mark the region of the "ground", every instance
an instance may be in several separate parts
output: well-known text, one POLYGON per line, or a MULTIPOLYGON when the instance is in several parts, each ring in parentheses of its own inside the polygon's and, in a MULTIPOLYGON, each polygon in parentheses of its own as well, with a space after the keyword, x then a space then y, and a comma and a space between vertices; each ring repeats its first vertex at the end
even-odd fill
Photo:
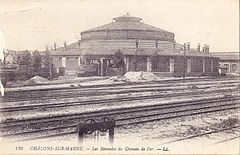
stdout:
MULTIPOLYGON (((151 153, 155 154, 170 153, 185 153, 222 154, 238 154, 239 148, 239 113, 238 109, 232 109, 230 110, 180 117, 175 118, 132 125, 126 125, 115 128, 115 133, 114 144, 110 145, 108 141, 108 134, 96 132, 91 135, 87 135, 83 144, 79 144, 77 134, 72 134, 37 140, 24 142, 26 152, 33 146, 47 147, 52 146, 67 146, 76 147, 83 146, 83 150, 90 153, 93 149, 98 150, 97 153, 109 152, 110 153, 123 152, 117 148, 121 147, 125 152, 123 153, 151 153), (142 150, 143 147, 146 150, 142 150)), ((116 103, 96 105, 93 107, 90 105, 75 107, 58 108, 58 111, 44 110, 35 112, 33 111, 21 116, 20 112, 13 112, 16 118, 25 117, 31 117, 43 115, 50 113, 65 113, 90 111, 115 108, 124 106, 125 107, 140 105, 146 105, 153 104, 158 102, 162 104, 176 99, 173 97, 170 98, 152 100, 137 101, 129 103, 125 102, 120 105, 116 103)), ((64 78, 57 81, 52 81, 45 85, 21 87, 10 88, 6 88, 7 91, 14 91, 51 88, 65 88, 82 86, 91 85, 96 85, 101 84, 106 85, 116 83, 124 83, 125 79, 115 77, 114 79, 100 78, 93 77, 92 79, 84 78, 76 78, 70 79, 64 78)), ((200 82, 194 85, 187 86, 189 90, 195 89, 201 91, 203 91, 220 88, 209 85, 200 86, 200 82)), ((82 97, 81 99, 90 99, 114 97, 114 93, 113 95, 95 96, 86 98, 82 97)), ((78 100, 77 98, 65 99, 58 99, 63 102, 69 100, 74 101, 78 100)), ((181 99, 183 101, 194 97, 188 98, 181 97, 183 98, 177 97, 176 101, 181 99)), ((14 146, 22 146, 22 142, 16 142, 14 146)), ((11 150, 13 146, 8 144, 4 145, 11 150)), ((139 78, 137 82, 144 82, 145 79, 139 78)), ((133 93, 127 95, 143 95, 140 93, 133 93)), ((48 150, 52 153, 59 153, 55 150, 48 150)), ((147 94, 152 95, 152 92, 144 92, 146 96, 147 94)), ((11 104, 20 105, 20 102, 12 103, 11 104)), ((78 153, 83 153, 83 151, 74 151, 78 153)), ((50 102, 58 102, 58 100, 53 100, 50 102)), ((22 104, 28 104, 25 100, 22 104)), ((164 81, 170 79, 159 79, 164 81)), ((118 98, 121 95, 115 94, 118 98)), ((203 96, 196 96, 196 98, 201 97, 205 97, 203 96)), ((112 90, 108 90, 113 92, 117 90, 112 90)), ((39 153, 37 150, 33 153, 39 153)), ((158 91, 153 94, 159 93, 158 91)))

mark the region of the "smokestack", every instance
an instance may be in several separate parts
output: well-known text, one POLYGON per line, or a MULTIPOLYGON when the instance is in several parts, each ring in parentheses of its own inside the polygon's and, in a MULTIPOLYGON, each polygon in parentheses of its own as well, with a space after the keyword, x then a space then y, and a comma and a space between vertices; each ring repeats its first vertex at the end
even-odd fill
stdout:
POLYGON ((56 50, 57 46, 56 42, 54 42, 54 50, 56 50))
POLYGON ((79 40, 78 40, 78 46, 80 50, 81 41, 79 40))
POLYGON ((158 40, 156 40, 155 45, 156 49, 158 49, 158 40))
POLYGON ((209 53, 209 45, 205 45, 205 51, 208 55, 209 53))
POLYGON ((186 51, 186 43, 184 43, 184 51, 186 51))
POLYGON ((138 50, 138 40, 136 40, 136 50, 138 50))
POLYGON ((203 52, 206 52, 206 43, 202 49, 203 52))
POLYGON ((190 51, 190 42, 188 42, 187 45, 187 50, 190 51))
POLYGON ((200 52, 200 43, 198 43, 197 51, 200 52))
POLYGON ((64 49, 66 52, 67 49, 67 45, 65 40, 64 42, 64 49))

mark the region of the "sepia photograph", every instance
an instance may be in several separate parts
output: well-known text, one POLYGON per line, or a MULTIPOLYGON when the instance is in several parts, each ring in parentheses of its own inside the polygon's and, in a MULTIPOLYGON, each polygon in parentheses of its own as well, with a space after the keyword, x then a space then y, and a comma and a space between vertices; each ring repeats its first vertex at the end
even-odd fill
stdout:
POLYGON ((212 154, 216 155, 227 154, 240 154, 240 120, 239 116, 240 100, 239 15, 239 0, 129 0, 30 0, 26 1, 18 0, 0 0, 0 155, 56 155, 99 154, 103 155, 132 154, 212 154))

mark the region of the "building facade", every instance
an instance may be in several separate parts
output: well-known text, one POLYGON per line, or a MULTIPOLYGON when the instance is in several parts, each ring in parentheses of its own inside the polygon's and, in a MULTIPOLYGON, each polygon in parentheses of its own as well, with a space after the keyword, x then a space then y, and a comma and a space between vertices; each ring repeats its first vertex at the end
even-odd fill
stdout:
POLYGON ((195 49, 190 47, 190 43, 182 45, 177 43, 174 38, 175 34, 171 32, 158 28, 152 26, 144 23, 141 18, 131 16, 128 14, 113 19, 112 23, 101 26, 81 32, 81 40, 67 46, 65 42, 63 47, 57 48, 55 43, 54 45, 54 50, 51 51, 54 66, 60 71, 65 70, 66 74, 72 74, 83 73, 84 71, 92 71, 92 75, 104 76, 122 74, 128 71, 146 71, 153 72, 157 74, 174 76, 191 75, 202 75, 217 74, 218 72, 219 58, 216 57, 209 54, 209 46, 205 45, 201 51, 200 45, 195 49), (117 53, 121 53, 123 61, 122 66, 117 67, 113 65, 113 58, 117 53))
POLYGON ((215 56, 220 58, 219 63, 220 67, 222 68, 226 68, 226 72, 229 73, 240 73, 240 63, 239 52, 211 52, 211 54, 215 56))

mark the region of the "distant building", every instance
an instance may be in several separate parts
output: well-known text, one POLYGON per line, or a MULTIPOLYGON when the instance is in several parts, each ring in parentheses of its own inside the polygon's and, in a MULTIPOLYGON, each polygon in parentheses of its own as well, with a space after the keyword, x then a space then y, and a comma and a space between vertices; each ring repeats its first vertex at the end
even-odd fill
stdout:
POLYGON ((190 43, 183 45, 176 43, 174 33, 143 23, 141 18, 131 16, 127 13, 126 15, 114 18, 112 22, 108 24, 81 32, 81 40, 67 46, 64 42, 64 47, 58 48, 56 44, 54 44, 54 50, 51 50, 51 55, 53 55, 53 64, 59 71, 64 69, 67 74, 76 74, 83 66, 86 68, 92 65, 97 66, 94 75, 102 76, 111 75, 116 68, 112 68, 112 58, 116 52, 121 52, 124 59, 124 72, 131 71, 149 71, 158 74, 167 74, 171 76, 194 75, 205 75, 218 74, 219 58, 216 57, 209 54, 209 46, 205 45, 201 50, 199 45, 195 49, 190 47, 190 43))
MULTIPOLYGON (((5 68, 14 69, 16 69, 18 65, 17 59, 18 57, 16 51, 6 50, 5 53, 5 68)), ((2 60, 0 65, 1 69, 4 65, 4 60, 2 60)))
POLYGON ((229 73, 240 73, 240 63, 239 52, 211 52, 211 54, 220 58, 219 63, 221 68, 226 68, 228 74, 229 73))
POLYGON ((5 54, 5 61, 0 59, 0 79, 3 85, 4 85, 9 81, 13 80, 14 79, 16 75, 16 71, 19 65, 18 66, 17 59, 17 55, 15 51, 7 50, 6 49, 4 56, 5 54))

